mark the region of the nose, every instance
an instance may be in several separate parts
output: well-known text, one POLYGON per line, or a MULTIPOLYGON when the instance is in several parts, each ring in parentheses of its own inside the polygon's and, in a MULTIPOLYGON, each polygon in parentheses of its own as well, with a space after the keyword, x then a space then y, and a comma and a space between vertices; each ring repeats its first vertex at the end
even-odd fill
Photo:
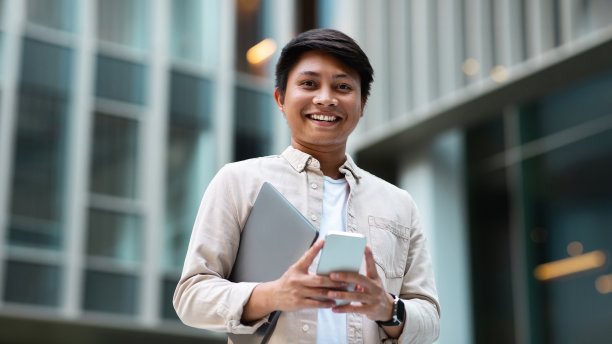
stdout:
POLYGON ((320 106, 335 106, 338 104, 338 100, 333 96, 332 92, 321 89, 313 98, 313 103, 320 106))

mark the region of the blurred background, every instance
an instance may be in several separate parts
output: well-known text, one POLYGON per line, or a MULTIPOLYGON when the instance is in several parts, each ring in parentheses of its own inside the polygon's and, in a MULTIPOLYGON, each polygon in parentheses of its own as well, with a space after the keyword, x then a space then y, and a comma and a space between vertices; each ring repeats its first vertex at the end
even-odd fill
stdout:
POLYGON ((289 129, 273 101, 273 67, 281 47, 299 32, 316 27, 338 28, 356 39, 373 61, 375 80, 365 115, 349 143, 350 154, 365 168, 409 191, 419 204, 432 253, 442 309, 440 343, 605 343, 612 338, 612 111, 612 0, 35 0, 0 0, 0 343, 225 343, 224 335, 188 328, 177 319, 171 302, 200 198, 210 179, 224 163, 256 156, 280 153, 289 143, 289 129))

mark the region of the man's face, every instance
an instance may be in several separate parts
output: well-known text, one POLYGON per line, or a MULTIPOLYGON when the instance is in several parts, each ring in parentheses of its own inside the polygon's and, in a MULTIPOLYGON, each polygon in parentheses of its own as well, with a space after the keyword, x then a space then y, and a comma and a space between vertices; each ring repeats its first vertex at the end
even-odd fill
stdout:
POLYGON ((280 109, 286 116, 291 131, 292 145, 296 148, 308 151, 329 152, 340 149, 345 150, 349 134, 353 131, 362 115, 365 104, 361 97, 360 80, 358 73, 345 65, 331 55, 318 51, 310 51, 303 54, 296 65, 289 71, 286 90, 283 96, 277 89, 275 93, 275 98, 280 109))

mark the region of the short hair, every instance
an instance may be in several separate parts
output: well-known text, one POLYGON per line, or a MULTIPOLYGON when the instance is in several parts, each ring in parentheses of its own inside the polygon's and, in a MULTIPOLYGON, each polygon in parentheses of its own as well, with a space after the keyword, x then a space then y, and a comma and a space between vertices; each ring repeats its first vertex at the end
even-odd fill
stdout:
POLYGON ((373 80, 373 69, 367 56, 359 46, 352 38, 337 30, 321 28, 322 29, 313 29, 302 33, 286 44, 281 53, 278 61, 276 65, 276 77, 275 86, 283 95, 286 90, 289 72, 298 62, 302 54, 309 51, 321 51, 331 55, 342 63, 354 70, 359 74, 362 99, 367 99, 370 93, 371 84, 373 80))

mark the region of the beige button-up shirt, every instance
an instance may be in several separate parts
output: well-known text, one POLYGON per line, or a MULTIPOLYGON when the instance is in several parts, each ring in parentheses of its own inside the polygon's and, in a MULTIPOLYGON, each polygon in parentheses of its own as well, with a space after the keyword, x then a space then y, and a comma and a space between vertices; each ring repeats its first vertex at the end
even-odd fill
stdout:
MULTIPOLYGON (((283 194, 315 227, 319 228, 322 211, 324 177, 317 159, 290 146, 281 155, 264 157, 228 164, 221 169, 209 185, 203 197, 193 230, 181 277, 174 295, 174 306, 181 320, 188 325, 209 330, 236 333, 252 333, 267 320, 265 319, 249 325, 240 323, 243 307, 247 302, 256 283, 233 283, 228 280, 239 245, 240 234, 261 186, 265 181, 269 182, 283 194)), ((416 206, 408 193, 360 169, 348 156, 346 161, 340 168, 348 183, 350 191, 347 202, 346 231, 364 234, 372 250, 378 271, 388 292, 398 295, 404 300, 406 311, 405 326, 399 339, 391 341, 375 322, 360 314, 347 314, 347 327, 348 343, 432 343, 439 335, 439 307, 430 256, 426 247, 426 239, 422 231, 416 206)), ((283 312, 269 343, 316 343, 317 309, 306 309, 298 312, 283 312)), ((365 263, 361 269, 365 274, 365 263)))

